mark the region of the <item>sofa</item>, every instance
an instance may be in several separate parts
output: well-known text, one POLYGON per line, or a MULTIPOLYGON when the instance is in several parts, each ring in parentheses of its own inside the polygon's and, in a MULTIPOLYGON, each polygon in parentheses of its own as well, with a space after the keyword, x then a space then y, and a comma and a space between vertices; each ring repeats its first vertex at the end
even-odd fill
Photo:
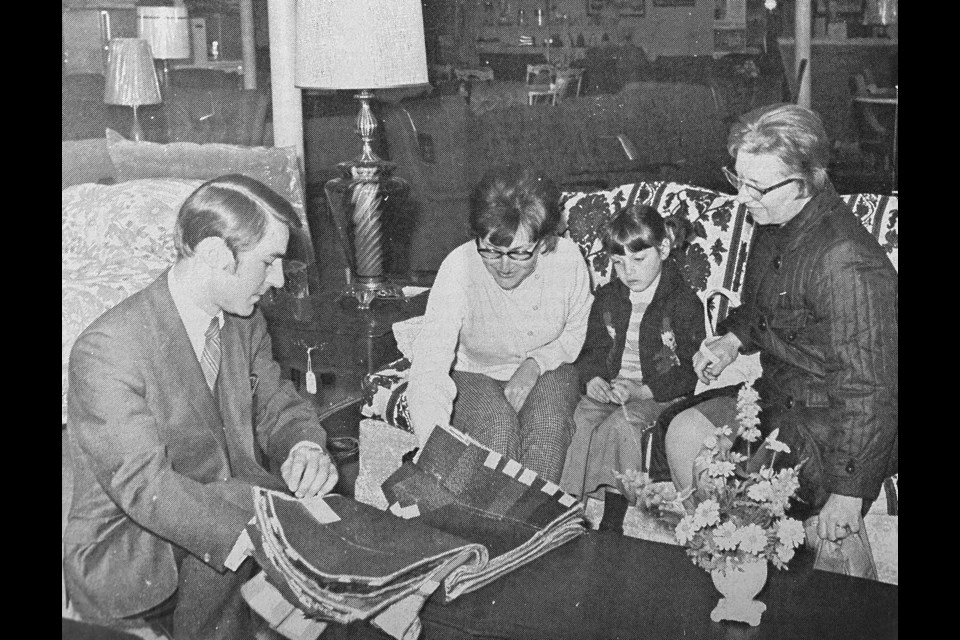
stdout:
MULTIPOLYGON (((599 233, 603 222, 624 206, 637 201, 649 204, 666 216, 684 216, 693 223, 697 237, 678 258, 685 278, 706 302, 708 330, 715 326, 737 302, 754 226, 745 209, 736 204, 732 195, 676 182, 655 181, 634 183, 597 191, 568 191, 563 194, 564 235, 577 242, 589 266, 593 289, 611 279, 610 255, 603 249, 599 233)), ((419 317, 393 326, 399 349, 406 355, 366 378, 361 412, 366 418, 360 424, 360 467, 355 490, 356 498, 383 508, 387 504, 379 485, 400 463, 402 455, 418 445, 409 422, 405 396, 410 347, 419 329, 419 317)), ((897 476, 885 482, 883 492, 872 508, 866 524, 882 580, 897 583, 897 476)), ((898 197, 873 194, 852 194, 843 196, 866 228, 870 230, 884 249, 894 267, 898 269, 898 197)), ((636 536, 673 544, 673 535, 660 524, 633 507, 628 514, 624 528, 636 536)), ((758 356, 740 357, 713 387, 753 378, 761 372, 758 356)), ((587 505, 587 517, 597 521, 601 508, 592 498, 587 505)), ((697 392, 709 389, 700 382, 697 392)))

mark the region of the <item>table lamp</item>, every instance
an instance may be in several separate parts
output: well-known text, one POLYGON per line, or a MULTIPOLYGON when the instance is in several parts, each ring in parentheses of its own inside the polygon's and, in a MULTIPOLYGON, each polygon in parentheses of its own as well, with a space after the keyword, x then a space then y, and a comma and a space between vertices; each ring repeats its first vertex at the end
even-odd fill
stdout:
POLYGON ((137 6, 137 21, 139 37, 148 41, 153 57, 162 61, 162 85, 165 92, 169 87, 169 59, 190 59, 190 34, 188 10, 185 6, 137 6))
POLYGON ((327 182, 325 189, 331 212, 350 264, 351 276, 343 294, 357 298, 360 309, 366 309, 374 299, 403 298, 402 287, 390 282, 385 273, 382 219, 401 207, 410 187, 405 181, 391 175, 396 165, 378 158, 372 146, 378 124, 370 105, 375 90, 428 84, 422 9, 420 0, 328 0, 324 2, 297 0, 296 85, 302 88, 356 90, 360 108, 356 121, 356 131, 362 142, 362 152, 357 159, 337 164, 342 176, 327 182))
POLYGON ((133 124, 129 136, 135 141, 143 141, 143 132, 139 123, 137 108, 142 105, 157 104, 161 102, 161 93, 148 42, 144 39, 132 38, 116 38, 109 41, 104 100, 106 104, 133 106, 133 124))

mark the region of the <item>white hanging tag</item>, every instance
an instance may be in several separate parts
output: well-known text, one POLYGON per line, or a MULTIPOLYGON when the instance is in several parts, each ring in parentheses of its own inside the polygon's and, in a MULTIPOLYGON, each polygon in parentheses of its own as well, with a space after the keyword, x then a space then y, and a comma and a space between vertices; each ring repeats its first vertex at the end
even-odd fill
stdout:
POLYGON ((316 376, 312 369, 311 351, 313 347, 309 347, 306 354, 307 360, 306 385, 306 389, 309 394, 317 394, 317 383, 316 376))

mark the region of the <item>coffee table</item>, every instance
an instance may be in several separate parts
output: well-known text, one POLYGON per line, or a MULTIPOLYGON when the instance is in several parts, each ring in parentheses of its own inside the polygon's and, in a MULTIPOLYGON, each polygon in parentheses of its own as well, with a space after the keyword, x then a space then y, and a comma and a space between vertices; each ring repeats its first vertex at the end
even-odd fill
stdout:
MULTIPOLYGON (((795 555, 787 572, 770 568, 767 584, 757 598, 768 606, 757 628, 736 622, 712 622, 710 613, 720 598, 708 573, 692 564, 681 547, 601 532, 593 531, 506 575, 483 588, 443 605, 435 593, 421 612, 424 640, 500 640, 673 639, 814 640, 845 639, 881 640, 898 636, 898 586, 813 570, 814 552, 804 550, 795 555)), ((364 638, 383 640, 389 637, 365 623, 341 627, 331 625, 323 639, 364 638)))

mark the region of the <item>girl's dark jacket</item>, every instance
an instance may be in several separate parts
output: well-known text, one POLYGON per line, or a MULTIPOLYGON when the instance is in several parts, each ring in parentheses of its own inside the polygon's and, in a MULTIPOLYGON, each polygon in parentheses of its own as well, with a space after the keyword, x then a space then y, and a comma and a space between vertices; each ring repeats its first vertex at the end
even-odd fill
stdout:
POLYGON ((801 471, 801 495, 812 507, 818 509, 831 493, 874 500, 885 477, 897 470, 898 398, 898 275, 881 247, 829 185, 825 191, 812 198, 797 216, 783 225, 756 227, 746 269, 741 305, 719 326, 718 333, 731 331, 742 341, 744 354, 759 350, 763 373, 757 387, 761 397, 763 431, 781 428, 779 438, 791 446, 794 461, 807 459, 801 471))
MULTIPOLYGON (((692 367, 692 359, 705 335, 703 304, 683 278, 673 258, 668 258, 663 264, 660 281, 639 326, 639 347, 643 382, 650 387, 656 401, 665 402, 693 392, 696 386, 697 379, 692 367)), ((614 276, 611 281, 597 289, 591 310, 584 345, 575 364, 579 372, 582 391, 591 379, 598 376, 610 382, 619 373, 632 307, 629 297, 630 289, 614 276)))

